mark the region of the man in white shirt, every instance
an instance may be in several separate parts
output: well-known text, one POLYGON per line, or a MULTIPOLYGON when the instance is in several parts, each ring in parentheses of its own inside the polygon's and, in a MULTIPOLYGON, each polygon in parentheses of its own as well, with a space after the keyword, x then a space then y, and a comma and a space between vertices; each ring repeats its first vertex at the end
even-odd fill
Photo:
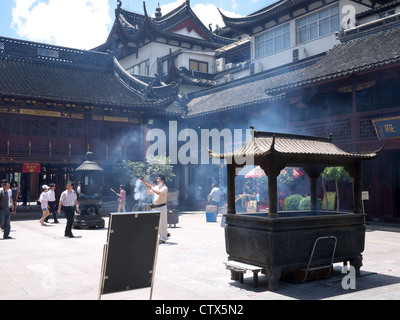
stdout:
POLYGON ((157 178, 157 186, 153 187, 149 184, 143 181, 147 187, 147 191, 148 195, 155 194, 154 201, 154 205, 151 207, 156 210, 161 212, 159 230, 159 243, 165 243, 168 237, 167 222, 168 218, 167 213, 167 198, 168 188, 165 184, 165 176, 160 174, 157 178))
POLYGON ((62 213, 61 212, 61 208, 63 208, 64 214, 67 220, 67 222, 65 230, 65 237, 74 238, 73 234, 72 233, 72 228, 74 220, 75 211, 79 212, 78 206, 77 203, 77 195, 75 191, 73 190, 72 183, 67 181, 66 190, 61 194, 59 202, 58 214, 62 213))
POLYGON ((220 189, 221 188, 216 187, 215 183, 212 183, 211 188, 212 186, 212 189, 208 197, 210 202, 214 205, 219 206, 221 200, 222 192, 220 189))

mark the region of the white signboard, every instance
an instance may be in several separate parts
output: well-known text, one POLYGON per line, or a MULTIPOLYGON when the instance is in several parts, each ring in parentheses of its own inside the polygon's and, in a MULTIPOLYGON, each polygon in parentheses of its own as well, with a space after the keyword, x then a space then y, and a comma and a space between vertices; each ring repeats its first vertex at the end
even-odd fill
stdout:
POLYGON ((362 194, 362 200, 369 200, 369 191, 363 191, 362 194))

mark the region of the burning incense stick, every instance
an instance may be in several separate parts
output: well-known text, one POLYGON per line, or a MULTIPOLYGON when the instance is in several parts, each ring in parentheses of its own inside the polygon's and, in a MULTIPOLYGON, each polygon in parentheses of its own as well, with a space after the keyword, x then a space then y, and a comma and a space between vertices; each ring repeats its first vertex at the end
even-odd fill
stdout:
POLYGON ((117 195, 119 194, 116 192, 116 191, 111 188, 110 189, 111 191, 117 195))

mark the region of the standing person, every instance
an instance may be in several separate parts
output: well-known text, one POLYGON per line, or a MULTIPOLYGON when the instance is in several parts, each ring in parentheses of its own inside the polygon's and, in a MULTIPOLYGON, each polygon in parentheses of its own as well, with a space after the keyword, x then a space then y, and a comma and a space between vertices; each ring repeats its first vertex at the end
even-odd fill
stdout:
POLYGON ((71 182, 67 182, 66 186, 66 190, 61 194, 59 202, 58 214, 62 213, 61 212, 61 208, 63 208, 64 214, 67 220, 64 237, 74 238, 73 234, 72 233, 72 228, 74 220, 74 215, 75 209, 78 213, 79 211, 77 203, 77 195, 75 191, 73 189, 72 184, 71 182))
POLYGON ((77 193, 79 197, 80 196, 82 189, 82 183, 83 182, 79 181, 77 189, 77 193))
POLYGON ((167 198, 168 188, 165 184, 165 176, 160 174, 157 178, 157 185, 154 187, 142 180, 145 184, 147 188, 147 194, 150 195, 154 194, 154 203, 152 206, 153 210, 155 208, 161 212, 159 230, 159 244, 165 243, 168 237, 167 223, 168 219, 167 212, 167 198))
POLYGON ((50 214, 46 217, 44 221, 47 222, 48 222, 49 219, 52 214, 53 220, 54 218, 54 223, 59 223, 58 219, 57 218, 56 206, 55 189, 56 185, 53 183, 51 183, 49 187, 48 193, 49 197, 48 204, 50 214))
POLYGON ((118 208, 118 212, 121 212, 121 208, 123 213, 124 212, 126 212, 125 208, 126 202, 126 192, 123 185, 120 185, 120 192, 116 194, 119 196, 118 202, 119 202, 118 208))
POLYGON ((0 227, 3 228, 3 238, 6 239, 11 239, 13 238, 9 236, 10 230, 11 232, 10 219, 10 197, 8 192, 9 190, 10 185, 9 184, 6 180, 2 180, 1 184, 0 193, 0 227))
POLYGON ((208 198, 212 205, 220 206, 219 205, 221 200, 222 190, 221 192, 220 188, 216 187, 215 183, 212 183, 211 187, 212 189, 208 197, 208 198))
POLYGON ((48 217, 50 213, 48 207, 49 196, 48 194, 49 186, 45 185, 42 186, 43 191, 40 196, 39 198, 40 204, 41 202, 42 217, 39 221, 39 223, 43 226, 45 226, 44 222, 47 217, 48 217))
POLYGON ((11 187, 12 196, 13 206, 13 211, 10 213, 15 214, 16 214, 17 207, 17 203, 19 192, 18 185, 16 181, 13 181, 11 187))

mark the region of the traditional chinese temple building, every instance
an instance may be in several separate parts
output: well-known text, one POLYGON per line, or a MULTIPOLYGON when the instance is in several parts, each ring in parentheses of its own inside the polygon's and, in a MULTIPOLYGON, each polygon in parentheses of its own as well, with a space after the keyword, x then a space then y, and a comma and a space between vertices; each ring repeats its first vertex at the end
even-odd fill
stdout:
MULTIPOLYGON (((114 24, 105 43, 88 51, 0 37, 0 177, 12 180, 17 176, 28 185, 32 196, 36 196, 39 183, 64 182, 89 149, 95 154, 97 163, 110 169, 108 179, 113 179, 113 169, 122 159, 137 160, 143 159, 148 143, 145 138, 149 128, 168 129, 169 120, 177 121, 179 128, 192 128, 201 136, 201 129, 240 129, 244 131, 253 125, 256 130, 319 136, 333 135, 333 142, 347 152, 384 149, 379 158, 364 164, 363 191, 368 191, 368 200, 363 201, 369 218, 390 221, 400 221, 400 137, 397 133, 400 122, 399 90, 400 84, 400 1, 372 0, 314 0, 278 1, 246 17, 232 18, 221 13, 226 27, 213 29, 203 25, 191 8, 188 0, 170 12, 164 14, 159 7, 150 16, 144 3, 144 15, 122 9, 122 2, 118 1, 114 24)), ((203 188, 203 196, 207 196, 212 180, 224 184, 223 165, 188 164, 177 167, 175 185, 180 191, 181 203, 190 206, 196 203, 198 186, 203 188)), ((352 204, 348 199, 352 186, 344 184, 341 203, 350 211, 352 204)))
POLYGON ((154 86, 141 82, 127 74, 112 55, 90 51, 84 51, 6 38, 0 38, 0 170, 1 178, 20 181, 23 187, 29 191, 33 199, 37 199, 39 185, 45 182, 56 182, 61 189, 75 166, 80 162, 87 151, 93 151, 104 167, 112 167, 122 159, 138 160, 143 158, 144 136, 148 119, 156 117, 176 118, 182 112, 176 103, 179 84, 154 86))

